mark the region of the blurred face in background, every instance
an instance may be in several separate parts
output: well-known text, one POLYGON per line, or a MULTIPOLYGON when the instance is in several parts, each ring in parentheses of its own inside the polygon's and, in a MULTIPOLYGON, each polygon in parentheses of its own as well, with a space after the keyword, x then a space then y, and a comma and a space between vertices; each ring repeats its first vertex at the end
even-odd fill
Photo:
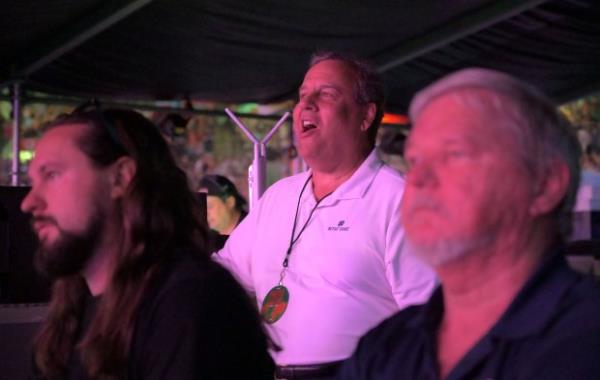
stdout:
MULTIPOLYGON (((240 212, 236 209, 235 198, 232 196, 228 196, 224 201, 221 197, 212 195, 207 195, 207 215, 208 223, 210 228, 217 231, 222 235, 229 235, 238 223, 240 216, 240 212)), ((201 189, 200 192, 207 192, 207 189, 201 189)))

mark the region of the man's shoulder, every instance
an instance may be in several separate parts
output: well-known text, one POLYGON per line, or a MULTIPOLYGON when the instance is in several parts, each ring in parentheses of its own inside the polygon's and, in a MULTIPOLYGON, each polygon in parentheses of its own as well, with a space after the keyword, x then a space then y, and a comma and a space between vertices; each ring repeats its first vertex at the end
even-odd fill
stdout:
MULTIPOLYGON (((600 333, 600 318, 597 317, 600 315, 600 284, 590 276, 587 276, 577 273, 578 279, 569 290, 563 298, 561 305, 562 312, 558 313, 558 325, 565 325, 566 330, 572 332, 576 330, 583 331, 587 329, 592 329, 600 333)), ((600 341, 600 334, 597 339, 600 341)))
POLYGON ((284 177, 278 180, 269 187, 268 191, 283 189, 295 188, 304 184, 308 177, 308 172, 302 172, 300 173, 289 176, 284 177))
POLYGON ((384 163, 383 163, 375 173, 370 181, 366 195, 368 197, 374 197, 379 201, 376 203, 382 207, 389 207, 385 200, 395 203, 399 202, 403 195, 405 187, 405 180, 402 174, 396 170, 384 163))
POLYGON ((280 194, 285 193, 294 189, 300 189, 305 182, 309 175, 305 172, 301 173, 284 177, 278 180, 269 186, 261 197, 261 200, 271 198, 280 194))
POLYGON ((403 190, 405 186, 405 180, 404 175, 395 169, 388 165, 384 163, 382 163, 374 178, 374 183, 377 189, 388 191, 392 190, 396 192, 403 190))
POLYGON ((206 298, 212 298, 218 293, 227 293, 227 297, 242 297, 246 295, 241 287, 228 271, 208 257, 199 256, 203 254, 190 251, 184 251, 176 254, 171 263, 166 265, 163 273, 155 278, 149 297, 156 307, 163 304, 185 303, 192 304, 203 303, 206 298))
POLYGON ((405 175, 401 172, 396 169, 385 163, 383 163, 381 168, 380 170, 382 174, 385 178, 389 178, 389 180, 398 181, 404 183, 405 181, 405 175))
MULTIPOLYGON (((597 358, 600 347, 600 293, 600 286, 591 278, 580 277, 579 281, 574 283, 563 295, 552 316, 552 322, 533 339, 527 343, 529 350, 527 357, 523 359, 522 370, 526 372, 524 378, 557 379, 597 379, 600 369, 600 362, 597 358)), ((519 364, 514 366, 519 369, 519 364)))

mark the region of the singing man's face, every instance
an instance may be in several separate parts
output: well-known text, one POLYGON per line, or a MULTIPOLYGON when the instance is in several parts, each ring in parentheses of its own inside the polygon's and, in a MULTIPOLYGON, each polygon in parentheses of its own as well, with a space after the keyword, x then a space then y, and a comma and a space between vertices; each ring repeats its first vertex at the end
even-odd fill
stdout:
POLYGON ((294 109, 294 120, 293 127, 300 155, 312 166, 327 165, 332 162, 348 155, 358 154, 366 138, 365 125, 369 127, 370 121, 364 121, 367 117, 366 106, 357 104, 355 97, 355 87, 357 80, 357 73, 343 62, 336 60, 324 60, 311 67, 306 74, 299 90, 299 100, 294 109))

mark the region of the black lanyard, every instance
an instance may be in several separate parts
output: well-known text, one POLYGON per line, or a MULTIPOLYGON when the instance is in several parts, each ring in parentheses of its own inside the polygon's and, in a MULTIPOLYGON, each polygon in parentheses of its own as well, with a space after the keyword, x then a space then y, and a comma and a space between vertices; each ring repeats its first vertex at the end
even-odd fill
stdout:
POLYGON ((304 184, 300 193, 295 214, 293 226, 290 238, 290 242, 286 252, 286 254, 282 264, 283 268, 281 274, 280 283, 281 283, 285 274, 285 270, 288 266, 289 260, 292 250, 293 246, 297 241, 300 237, 306 228, 311 219, 313 214, 321 202, 330 195, 332 194, 332 191, 319 200, 311 210, 307 219, 300 230, 300 231, 294 239, 294 235, 297 227, 297 222, 299 211, 299 207, 301 202, 302 196, 306 188, 312 177, 312 175, 310 175, 304 184))

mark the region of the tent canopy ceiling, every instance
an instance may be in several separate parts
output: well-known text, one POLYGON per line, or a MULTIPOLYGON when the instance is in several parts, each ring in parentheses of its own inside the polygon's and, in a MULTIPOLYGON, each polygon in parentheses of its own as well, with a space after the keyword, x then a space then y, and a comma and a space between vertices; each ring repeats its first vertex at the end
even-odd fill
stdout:
POLYGON ((384 76, 388 94, 387 110, 403 113, 416 91, 448 72, 470 66, 488 67, 511 73, 539 87, 559 103, 600 89, 600 0, 522 1, 490 0, 368 1, 182 0, 45 0, 21 0, 4 4, 0 17, 0 47, 3 53, 0 63, 0 84, 23 79, 26 89, 60 95, 133 100, 197 99, 230 102, 270 102, 294 98, 310 57, 316 50, 335 50, 349 52, 371 60, 384 76))

